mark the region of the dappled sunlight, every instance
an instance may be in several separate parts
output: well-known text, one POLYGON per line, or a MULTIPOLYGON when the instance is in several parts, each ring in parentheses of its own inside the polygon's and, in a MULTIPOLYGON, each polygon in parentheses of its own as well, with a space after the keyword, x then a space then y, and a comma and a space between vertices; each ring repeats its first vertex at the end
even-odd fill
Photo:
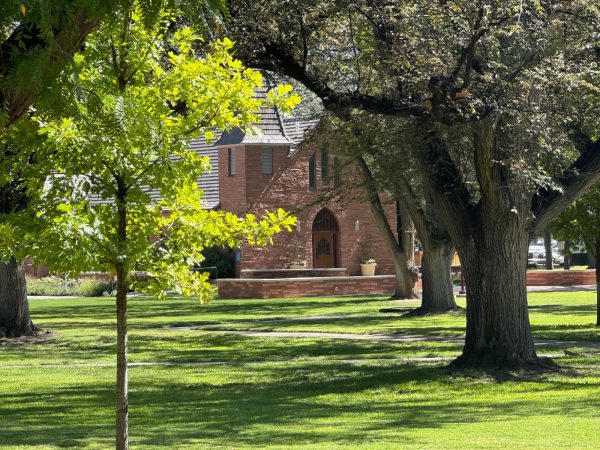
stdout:
MULTIPOLYGON (((232 447, 243 448, 292 446, 340 448, 357 447, 435 447, 442 432, 446 448, 464 448, 464 434, 481 447, 508 446, 516 435, 523 447, 540 447, 542 441, 584 448, 600 425, 600 377, 600 351, 592 345, 548 346, 537 349, 566 355, 557 361, 566 369, 543 375, 492 376, 488 374, 452 372, 444 366, 461 352, 460 340, 439 340, 464 334, 465 313, 404 319, 398 315, 378 312, 384 306, 414 307, 382 297, 217 301, 204 305, 193 300, 174 298, 161 301, 135 296, 130 303, 130 395, 131 445, 137 447, 166 448, 232 447), (221 331, 234 330, 332 333, 332 337, 246 336, 221 331), (347 338, 350 333, 386 335, 396 338, 413 335, 440 339, 397 341, 347 338), (342 332, 345 339, 333 337, 342 332)), ((111 298, 31 300, 34 322, 54 332, 50 339, 17 345, 5 340, 0 349, 0 369, 4 378, 0 416, 12 418, 0 431, 2 446, 105 447, 113 446, 114 366, 115 359, 114 302, 111 298)), ((594 293, 562 293, 532 296, 530 312, 536 340, 553 337, 575 341, 598 340, 590 321, 595 314, 594 293)))

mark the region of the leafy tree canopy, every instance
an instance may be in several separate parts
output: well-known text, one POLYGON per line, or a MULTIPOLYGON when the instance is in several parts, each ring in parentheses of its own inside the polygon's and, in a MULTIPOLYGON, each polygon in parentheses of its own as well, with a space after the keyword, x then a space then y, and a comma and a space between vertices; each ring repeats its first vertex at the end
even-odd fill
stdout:
MULTIPOLYGON (((158 294, 166 288, 176 288, 186 295, 195 294, 205 299, 207 290, 203 275, 190 273, 190 267, 201 260, 203 248, 218 245, 236 246, 243 237, 253 244, 267 244, 272 233, 291 227, 296 221, 281 210, 267 213, 262 221, 251 215, 241 218, 225 212, 202 210, 197 180, 209 167, 208 161, 189 149, 189 141, 202 135, 208 140, 214 139, 214 129, 226 130, 234 126, 246 127, 257 118, 254 113, 262 103, 253 97, 254 89, 262 85, 261 73, 243 67, 231 54, 232 42, 226 39, 207 44, 187 26, 177 26, 177 10, 163 9, 159 20, 147 23, 139 7, 132 10, 117 11, 101 24, 88 40, 85 51, 75 57, 75 70, 66 70, 61 81, 65 116, 40 111, 34 122, 24 121, 14 132, 38 126, 41 139, 31 138, 37 149, 29 170, 49 177, 24 176, 31 191, 39 193, 39 200, 28 211, 37 210, 37 234, 23 251, 33 252, 56 269, 66 271, 98 270, 114 273, 118 265, 123 265, 127 272, 136 269, 147 271, 150 279, 149 288, 158 294), (150 189, 160 193, 160 200, 150 197, 150 189)), ((270 91, 268 101, 287 111, 300 101, 287 84, 270 91)), ((22 235, 22 217, 7 217, 9 230, 4 233, 6 244, 11 242, 10 236, 22 235)), ((18 245, 13 245, 11 251, 19 252, 18 245)))

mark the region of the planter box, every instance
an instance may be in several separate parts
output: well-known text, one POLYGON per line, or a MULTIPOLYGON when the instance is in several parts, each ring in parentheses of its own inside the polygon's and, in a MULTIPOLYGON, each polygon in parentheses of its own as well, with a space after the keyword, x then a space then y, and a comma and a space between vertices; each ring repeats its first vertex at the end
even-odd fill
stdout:
POLYGON ((377 264, 361 264, 361 270, 362 276, 373 276, 375 275, 375 271, 377 264))

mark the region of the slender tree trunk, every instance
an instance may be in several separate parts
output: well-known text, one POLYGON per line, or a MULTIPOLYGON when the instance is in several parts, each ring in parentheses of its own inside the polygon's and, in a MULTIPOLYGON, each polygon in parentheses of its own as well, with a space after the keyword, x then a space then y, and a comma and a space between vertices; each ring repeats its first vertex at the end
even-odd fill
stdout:
POLYGON ((597 259, 596 257, 591 250, 589 251, 588 252, 588 269, 593 269, 597 268, 597 259))
MULTIPOLYGON (((600 269, 597 264, 595 271, 596 278, 597 304, 597 317, 596 326, 600 328, 600 269)), ((600 257, 600 236, 598 236, 596 240, 595 247, 595 254, 597 261, 600 257)))
POLYGON ((528 244, 528 235, 519 225, 511 226, 504 221, 486 230, 481 230, 474 235, 474 240, 458 249, 467 285, 467 324, 465 345, 461 356, 452 365, 456 367, 470 367, 490 369, 512 369, 540 367, 551 363, 539 359, 535 352, 528 315, 527 294, 525 281, 528 244))
POLYGON ((398 228, 398 241, 393 232, 380 199, 377 184, 367 163, 362 157, 358 157, 356 161, 363 179, 363 183, 370 205, 373 218, 393 258, 396 275, 396 290, 392 298, 396 299, 413 298, 419 298, 416 286, 417 274, 414 265, 414 238, 410 233, 412 226, 408 214, 401 210, 398 216, 399 223, 398 228))
POLYGON ((551 244, 551 235, 550 230, 547 228, 545 228, 543 236, 545 252, 545 270, 554 270, 553 263, 553 258, 551 244))
POLYGON ((564 262, 563 264, 564 270, 570 270, 571 260, 571 242, 567 240, 567 241, 564 242, 564 248, 563 252, 564 262))
POLYGON ((422 303, 420 307, 408 313, 407 316, 415 316, 447 312, 457 308, 454 297, 451 273, 451 263, 454 247, 437 214, 436 209, 427 195, 423 193, 423 198, 418 202, 412 186, 404 176, 398 174, 397 183, 397 195, 399 202, 411 217, 424 250, 421 263, 422 281, 422 303))
POLYGON ((29 312, 26 287, 25 269, 24 262, 15 260, 15 258, 11 258, 7 263, 1 262, 0 265, 0 337, 4 336, 9 337, 27 336, 35 334, 38 330, 33 324, 29 312))
POLYGON ((424 246, 423 258, 421 267, 422 273, 422 306, 410 314, 420 315, 442 313, 455 310, 457 306, 454 298, 453 285, 451 274, 451 263, 454 251, 453 244, 446 242, 433 242, 424 246))
POLYGON ((117 326, 117 361, 116 394, 116 450, 128 450, 128 444, 128 334, 127 317, 128 269, 126 261, 126 253, 127 231, 127 220, 126 199, 127 191, 122 180, 117 179, 118 186, 116 199, 118 224, 117 229, 117 235, 119 254, 120 259, 116 261, 115 265, 117 280, 116 304, 117 326))
POLYGON ((127 310, 127 274, 124 270, 124 265, 121 263, 117 265, 117 285, 116 302, 117 324, 117 368, 116 391, 116 449, 123 450, 128 448, 128 351, 127 310))

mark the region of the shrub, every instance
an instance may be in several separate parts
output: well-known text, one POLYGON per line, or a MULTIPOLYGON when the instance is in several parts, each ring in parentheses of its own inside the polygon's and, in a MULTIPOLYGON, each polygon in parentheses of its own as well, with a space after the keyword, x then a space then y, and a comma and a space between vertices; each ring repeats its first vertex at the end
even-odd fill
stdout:
POLYGON ((225 250, 220 247, 211 247, 205 249, 203 252, 204 260, 199 268, 201 272, 203 267, 216 267, 216 274, 212 271, 210 271, 210 278, 212 279, 216 277, 221 278, 232 278, 235 272, 234 267, 234 256, 230 250, 225 250))
POLYGON ((64 279, 52 276, 51 276, 39 279, 27 277, 27 290, 29 295, 48 295, 52 296, 67 295, 71 295, 72 286, 69 286, 69 281, 68 279, 66 287, 64 279))
POLYGON ((88 279, 80 280, 79 285, 77 289, 77 295, 94 297, 95 296, 102 296, 106 292, 111 293, 113 289, 111 282, 107 281, 88 279))
POLYGON ((108 281, 89 279, 68 279, 65 284, 65 279, 54 276, 50 276, 40 279, 31 277, 27 277, 27 290, 29 295, 59 296, 64 295, 91 296, 101 296, 105 292, 112 292, 112 283, 108 281))

